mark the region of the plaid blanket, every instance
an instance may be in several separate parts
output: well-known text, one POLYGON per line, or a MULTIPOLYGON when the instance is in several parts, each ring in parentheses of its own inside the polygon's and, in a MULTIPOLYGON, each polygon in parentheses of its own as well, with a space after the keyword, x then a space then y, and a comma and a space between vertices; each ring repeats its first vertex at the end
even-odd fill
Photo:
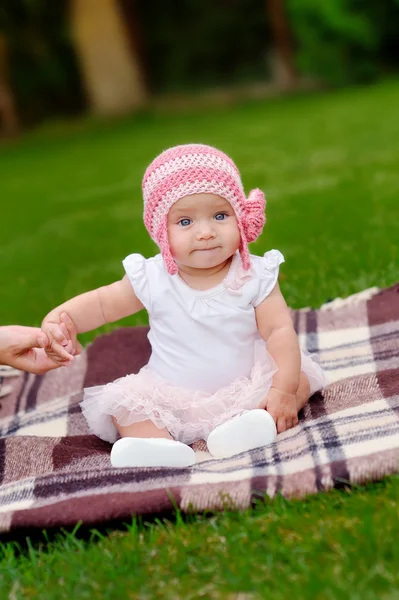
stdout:
POLYGON ((227 506, 248 508, 256 497, 282 494, 287 497, 300 496, 348 484, 361 484, 399 471, 399 284, 385 290, 371 289, 343 300, 339 299, 322 306, 320 310, 303 309, 291 312, 302 347, 317 353, 330 381, 323 395, 316 394, 302 413, 298 426, 278 436, 276 443, 229 459, 215 460, 207 453, 204 441, 195 444, 198 460, 194 467, 185 469, 112 469, 109 461, 110 445, 89 434, 79 407, 83 387, 105 383, 129 372, 136 372, 147 362, 150 352, 146 328, 123 328, 97 338, 68 369, 60 369, 41 376, 25 374, 7 380, 7 386, 12 382, 12 392, 1 399, 0 422, 0 531, 7 532, 36 528, 70 526, 79 521, 91 525, 118 520, 130 520, 132 514, 160 513, 178 508, 183 511, 223 510, 227 506))

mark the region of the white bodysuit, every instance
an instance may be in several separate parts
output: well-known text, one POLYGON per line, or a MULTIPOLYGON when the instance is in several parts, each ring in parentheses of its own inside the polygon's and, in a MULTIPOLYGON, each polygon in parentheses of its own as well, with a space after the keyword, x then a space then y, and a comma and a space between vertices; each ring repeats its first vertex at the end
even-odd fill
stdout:
POLYGON ((272 291, 277 281, 280 264, 285 260, 279 250, 271 250, 262 257, 251 256, 251 272, 244 272, 238 252, 234 255, 229 272, 224 280, 217 286, 204 291, 192 289, 178 275, 170 276, 167 272, 160 254, 147 260, 138 254, 133 254, 124 259, 123 264, 136 295, 148 312, 150 325, 149 340, 153 351, 148 366, 155 376, 175 386, 212 393, 229 384, 239 376, 249 377, 254 364, 255 341, 260 339, 255 317, 255 309, 272 291))
MULTIPOLYGON (((216 426, 239 414, 257 408, 270 389, 273 377, 278 369, 258 331, 254 309, 271 293, 278 279, 279 265, 285 260, 279 250, 271 250, 262 257, 251 255, 251 269, 244 272, 239 254, 234 255, 228 274, 222 282, 213 288, 203 291, 192 289, 177 275, 172 276, 167 273, 161 254, 148 259, 138 254, 131 254, 122 262, 136 295, 149 313, 150 331, 148 337, 153 350, 149 362, 136 374, 130 374, 106 385, 86 388, 81 406, 91 431, 103 439, 114 443, 119 435, 112 420, 114 416, 122 427, 150 419, 158 428, 167 428, 174 439, 189 444, 199 439, 205 439, 216 426)), ((312 393, 323 387, 325 378, 320 366, 310 356, 301 352, 302 368, 309 380, 312 393)))

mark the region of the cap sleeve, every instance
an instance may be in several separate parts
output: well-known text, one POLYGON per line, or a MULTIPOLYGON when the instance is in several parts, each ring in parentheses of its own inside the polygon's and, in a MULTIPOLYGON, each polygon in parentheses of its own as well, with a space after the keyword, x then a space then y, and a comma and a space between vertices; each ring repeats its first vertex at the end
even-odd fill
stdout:
POLYGON ((123 266, 131 284, 134 292, 137 297, 146 309, 149 310, 150 306, 150 297, 146 269, 146 260, 141 254, 131 254, 122 261, 123 266))
POLYGON ((257 257, 257 260, 253 261, 253 267, 258 278, 258 288, 257 293, 252 302, 255 308, 271 293, 277 282, 279 271, 279 266, 285 261, 284 257, 280 251, 274 249, 265 253, 263 257, 257 257))

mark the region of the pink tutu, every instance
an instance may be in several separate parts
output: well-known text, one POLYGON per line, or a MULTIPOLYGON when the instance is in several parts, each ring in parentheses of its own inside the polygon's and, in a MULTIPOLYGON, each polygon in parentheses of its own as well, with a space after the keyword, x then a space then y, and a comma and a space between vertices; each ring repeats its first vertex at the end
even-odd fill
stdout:
MULTIPOLYGON (((265 344, 261 344, 262 348, 258 349, 256 362, 249 377, 241 377, 212 394, 175 387, 156 378, 147 366, 143 367, 138 374, 130 374, 105 385, 86 388, 81 406, 84 415, 92 432, 102 439, 113 443, 118 439, 119 435, 112 421, 112 415, 122 427, 150 419, 158 428, 167 428, 175 440, 188 444, 200 439, 205 439, 216 426, 243 412, 257 408, 270 389, 273 375, 278 371, 277 366, 266 348, 265 344)), ((325 377, 321 368, 311 355, 302 352, 302 369, 309 379, 312 394, 326 385, 325 377)))

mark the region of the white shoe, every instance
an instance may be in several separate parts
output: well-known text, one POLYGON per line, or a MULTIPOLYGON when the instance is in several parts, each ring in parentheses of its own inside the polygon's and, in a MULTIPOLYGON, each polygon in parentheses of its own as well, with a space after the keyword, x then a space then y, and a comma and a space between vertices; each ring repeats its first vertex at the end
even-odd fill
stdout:
POLYGON ((192 448, 180 442, 168 439, 160 438, 143 438, 125 437, 116 441, 112 447, 110 459, 113 467, 187 467, 193 465, 196 461, 195 453, 192 448))
POLYGON ((211 432, 207 440, 208 449, 211 455, 216 458, 227 458, 245 451, 271 444, 275 441, 277 434, 276 426, 273 418, 266 410, 260 409, 255 409, 237 416, 217 427, 211 432))

